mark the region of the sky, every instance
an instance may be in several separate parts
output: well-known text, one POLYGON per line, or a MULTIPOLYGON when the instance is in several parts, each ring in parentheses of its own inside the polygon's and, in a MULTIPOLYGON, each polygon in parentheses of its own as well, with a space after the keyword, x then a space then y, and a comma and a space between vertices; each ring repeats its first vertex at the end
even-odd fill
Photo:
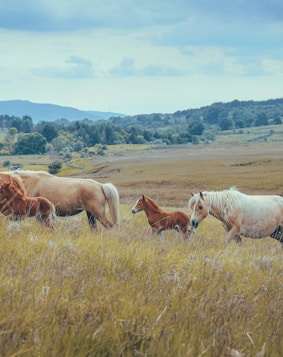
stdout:
POLYGON ((228 102, 234 100, 265 100, 283 97, 283 0, 96 0, 1 0, 0 8, 0 100, 27 100, 37 103, 48 103, 72 107, 83 110, 106 111, 131 115, 157 113, 168 113, 205 106, 218 102, 228 102))

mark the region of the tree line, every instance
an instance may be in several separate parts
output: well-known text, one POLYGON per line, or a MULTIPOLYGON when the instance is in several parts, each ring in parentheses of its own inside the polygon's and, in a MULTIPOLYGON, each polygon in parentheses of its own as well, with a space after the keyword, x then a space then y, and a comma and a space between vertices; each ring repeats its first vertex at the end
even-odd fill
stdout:
POLYGON ((201 141, 214 141, 216 131, 246 128, 256 126, 282 123, 283 99, 264 101, 241 101, 235 100, 228 103, 215 103, 209 106, 196 109, 190 109, 176 112, 172 114, 161 114, 157 113, 124 117, 116 117, 106 120, 94 121, 86 120, 71 122, 66 119, 59 119, 52 122, 42 121, 35 124, 30 116, 19 117, 0 114, 0 129, 5 132, 4 140, 0 145, 0 149, 9 154, 21 155, 26 154, 43 154, 51 150, 58 154, 75 151, 79 152, 85 149, 96 145, 129 144, 142 144, 152 142, 173 145, 191 143, 195 144, 201 141))
MULTIPOLYGON (((168 144, 179 144, 191 142, 195 142, 197 136, 202 134, 204 127, 201 123, 189 125, 187 129, 180 133, 162 132, 156 130, 144 129, 134 126, 127 128, 119 127, 108 122, 99 123, 86 121, 77 121, 64 125, 57 122, 41 122, 37 124, 33 123, 32 118, 26 116, 19 118, 5 116, 5 130, 5 134, 1 149, 11 155, 38 154, 42 154, 52 150, 57 153, 64 152, 80 151, 85 148, 92 147, 98 144, 104 145, 121 144, 143 144, 149 142, 160 142, 168 144)), ((0 118, 3 119, 3 114, 0 118)))

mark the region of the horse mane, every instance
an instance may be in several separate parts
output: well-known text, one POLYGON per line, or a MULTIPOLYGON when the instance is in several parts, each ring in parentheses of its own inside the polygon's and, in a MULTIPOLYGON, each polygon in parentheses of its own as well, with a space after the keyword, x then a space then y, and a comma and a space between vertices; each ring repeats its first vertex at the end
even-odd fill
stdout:
POLYGON ((0 175, 0 185, 3 177, 3 176, 1 178, 1 175, 4 175, 4 176, 6 179, 7 180, 3 179, 5 184, 6 181, 7 182, 11 183, 14 186, 25 195, 26 195, 26 192, 25 187, 20 177, 19 178, 16 174, 9 172, 10 173, 5 172, 1 172, 0 175))
POLYGON ((153 199, 149 198, 149 197, 145 195, 143 196, 145 200, 150 202, 151 205, 155 207, 153 208, 159 209, 160 209, 160 208, 153 199))
MULTIPOLYGON (((205 200, 210 206, 213 210, 217 210, 219 212, 223 212, 223 213, 225 217, 228 213, 237 208, 237 195, 241 192, 236 188, 238 187, 234 186, 229 189, 228 189, 221 191, 204 191, 203 190, 202 195, 205 200)), ((198 193, 190 198, 189 202, 189 206, 191 206, 195 204, 197 200, 203 201, 201 197, 200 198, 200 193, 198 193)))
POLYGON ((26 191, 23 183, 20 178, 15 175, 12 174, 10 178, 11 179, 11 183, 12 183, 14 187, 16 187, 18 191, 20 191, 23 195, 24 196, 26 195, 26 191))
POLYGON ((17 169, 13 171, 11 171, 12 174, 22 176, 26 176, 24 175, 30 176, 40 174, 49 175, 47 176, 52 176, 51 174, 46 171, 42 171, 28 170, 17 169))
POLYGON ((15 197, 17 196, 18 197, 20 196, 21 198, 25 198, 25 192, 20 189, 12 183, 13 184, 8 185, 7 189, 8 189, 11 194, 15 197))
POLYGON ((4 182, 2 185, 5 190, 6 194, 6 195, 9 199, 13 199, 16 197, 26 198, 25 197, 25 191, 22 190, 21 187, 16 186, 13 181, 9 182, 4 182))

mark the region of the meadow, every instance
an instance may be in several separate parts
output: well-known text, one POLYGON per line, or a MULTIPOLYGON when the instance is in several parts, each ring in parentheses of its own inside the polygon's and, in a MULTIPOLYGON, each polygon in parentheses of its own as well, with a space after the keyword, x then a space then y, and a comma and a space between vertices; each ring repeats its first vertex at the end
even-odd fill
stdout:
MULTIPOLYGON (((260 240, 244 239, 240 246, 233 242, 225 249, 224 242, 226 234, 219 221, 210 216, 201 223, 191 241, 185 242, 176 231, 166 231, 164 241, 150 235, 150 228, 143 212, 133 215, 130 210, 141 194, 148 194, 164 208, 188 210, 187 204, 191 191, 223 189, 236 184, 242 192, 282 194, 283 142, 263 142, 235 144, 219 143, 210 145, 170 147, 109 147, 104 156, 87 158, 80 172, 67 173, 71 175, 93 178, 101 182, 112 182, 119 190, 121 197, 119 229, 108 231, 99 226, 96 232, 89 231, 86 214, 57 219, 55 234, 31 218, 19 223, 8 221, 0 217, 1 232, 0 249, 1 260, 0 281, 1 286, 0 329, 0 356, 7 356, 181 356, 230 357, 239 356, 283 356, 283 286, 282 249, 277 241, 267 237, 260 240)), ((49 159, 45 157, 18 157, 25 169, 46 169, 49 159)), ((66 175, 64 166, 60 175, 66 175)))

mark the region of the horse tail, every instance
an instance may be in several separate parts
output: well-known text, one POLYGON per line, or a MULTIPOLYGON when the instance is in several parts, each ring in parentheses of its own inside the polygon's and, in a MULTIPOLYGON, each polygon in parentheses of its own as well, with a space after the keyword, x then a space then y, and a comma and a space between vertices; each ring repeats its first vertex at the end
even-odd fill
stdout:
POLYGON ((120 200, 118 191, 116 187, 113 184, 109 183, 103 183, 102 186, 103 191, 107 201, 109 208, 110 215, 113 223, 113 225, 119 225, 119 219, 120 221, 119 212, 119 200, 120 200))

